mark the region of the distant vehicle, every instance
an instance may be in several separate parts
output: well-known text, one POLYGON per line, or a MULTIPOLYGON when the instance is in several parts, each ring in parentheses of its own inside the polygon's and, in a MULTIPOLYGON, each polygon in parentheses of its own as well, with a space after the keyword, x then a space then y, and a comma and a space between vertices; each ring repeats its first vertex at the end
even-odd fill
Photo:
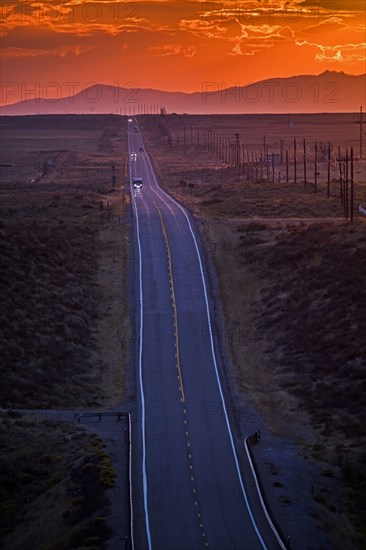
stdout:
POLYGON ((140 147, 139 150, 141 152, 145 151, 144 150, 143 147, 140 147))
POLYGON ((140 177, 134 177, 132 181, 134 189, 141 189, 143 185, 143 179, 140 177))
POLYGON ((137 154, 134 152, 132 152, 131 155, 131 160, 132 160, 136 161, 137 159, 137 154))
POLYGON ((128 122, 132 122, 134 121, 130 118, 129 117, 128 122))

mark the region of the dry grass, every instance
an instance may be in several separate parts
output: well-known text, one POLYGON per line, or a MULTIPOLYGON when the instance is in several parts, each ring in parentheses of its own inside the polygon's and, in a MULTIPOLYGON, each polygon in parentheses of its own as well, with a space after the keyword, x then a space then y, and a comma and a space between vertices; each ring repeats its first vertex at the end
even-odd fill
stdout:
MULTIPOLYGON (((270 382, 275 391, 275 424, 279 431, 287 431, 289 423, 294 419, 292 431, 304 439, 303 422, 308 423, 302 411, 306 411, 311 427, 316 434, 316 446, 308 445, 312 458, 324 460, 341 467, 345 486, 343 509, 353 521, 355 529, 352 537, 356 545, 365 539, 365 453, 366 433, 363 421, 366 411, 364 396, 365 389, 366 323, 364 312, 366 308, 366 255, 365 224, 360 221, 352 226, 344 223, 328 224, 322 223, 310 224, 269 232, 267 225, 250 227, 247 223, 238 227, 239 238, 233 252, 237 262, 237 273, 252 273, 259 283, 256 290, 246 301, 252 325, 248 340, 251 346, 260 350, 260 370, 251 369, 251 390, 255 395, 257 384, 262 389, 261 403, 265 394, 264 384, 270 382)), ((247 379, 248 370, 237 360, 240 379, 247 379)), ((237 346, 234 355, 244 353, 246 339, 237 346)), ((228 315, 231 319, 240 316, 240 308, 236 308, 228 315)))
POLYGON ((3 269, 1 273, 1 297, 0 342, 2 358, 2 376, 1 399, 3 406, 30 408, 72 408, 116 405, 121 399, 124 380, 124 365, 127 359, 129 335, 127 304, 123 289, 127 254, 126 235, 121 219, 126 205, 120 187, 124 180, 126 154, 122 120, 118 117, 46 117, 4 117, 3 138, 12 135, 2 154, 2 163, 14 164, 4 172, 1 188, 0 252, 3 269), (41 159, 52 159, 46 170, 42 169, 31 183, 27 174, 37 155, 41 159), (37 151, 38 142, 32 138, 38 132, 49 132, 48 151, 37 151), (90 152, 79 152, 84 134, 90 132, 95 138, 90 152), (52 140, 52 130, 63 136, 63 149, 56 154, 52 147, 56 144, 52 140))
POLYGON ((0 412, 0 427, 2 442, 0 457, 1 498, 0 537, 2 547, 17 550, 22 548, 33 549, 40 548, 60 550, 88 545, 86 541, 95 536, 94 548, 102 549, 110 533, 104 521, 108 511, 105 489, 113 484, 114 473, 101 440, 96 436, 88 434, 82 429, 71 424, 60 424, 50 421, 38 421, 31 418, 23 417, 18 413, 0 412), (106 486, 105 479, 111 480, 106 486))
MULTIPOLYGON (((3 146, 1 164, 12 164, 1 168, 0 257, 2 268, 0 278, 0 302, 1 402, 3 407, 34 408, 78 408, 112 406, 120 403, 124 389, 124 368, 128 359, 129 325, 125 289, 127 252, 125 226, 122 218, 125 211, 124 194, 120 188, 125 176, 126 144, 122 133, 123 121, 118 117, 2 117, 3 146)), ((108 512, 105 490, 113 486, 115 474, 100 439, 70 425, 36 421, 3 412, 0 421, 2 447, 0 456, 2 513, 1 537, 4 547, 15 549, 60 549, 83 547, 102 549, 109 535, 105 520, 108 512)))

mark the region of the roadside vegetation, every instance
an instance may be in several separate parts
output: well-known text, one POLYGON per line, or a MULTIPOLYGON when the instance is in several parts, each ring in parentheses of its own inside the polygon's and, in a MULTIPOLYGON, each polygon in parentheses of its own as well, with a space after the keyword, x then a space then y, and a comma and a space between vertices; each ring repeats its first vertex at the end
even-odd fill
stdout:
MULTIPOLYGON (((250 273, 257 279, 257 289, 246 299, 249 316, 252 320, 252 331, 248 335, 252 345, 260 348, 262 366, 282 396, 278 404, 282 409, 282 431, 289 420, 296 420, 297 410, 309 413, 311 426, 317 435, 316 442, 304 444, 305 453, 312 459, 330 463, 330 468, 324 470, 322 475, 331 476, 335 468, 340 467, 343 477, 344 488, 342 496, 343 502, 331 507, 338 516, 346 539, 353 538, 355 546, 361 547, 365 539, 366 481, 365 454, 366 432, 363 420, 366 413, 365 395, 366 323, 366 253, 365 224, 357 221, 352 228, 346 223, 332 225, 321 223, 292 227, 270 232, 267 226, 245 224, 238 227, 239 238, 234 252, 238 261, 238 272, 250 273), (355 527, 352 535, 341 519, 345 511, 355 527)), ((238 360, 242 348, 240 344, 235 352, 239 372, 244 380, 247 371, 238 360)), ((316 500, 325 506, 332 501, 332 494, 316 495, 316 500)), ((255 392, 257 380, 250 389, 255 392)), ((322 511, 318 510, 319 517, 324 518, 322 511)), ((234 309, 233 314, 238 315, 240 311, 234 309)), ((263 382, 269 382, 266 375, 263 382)), ((298 435, 304 439, 300 430, 298 435)))
POLYGON ((109 116, 39 116, 35 117, 1 117, 0 254, 0 353, 1 357, 0 416, 1 448, 0 452, 1 502, 0 537, 2 547, 10 549, 59 550, 70 548, 103 548, 110 534, 107 525, 109 510, 108 489, 113 488, 115 475, 110 458, 101 439, 73 425, 43 420, 38 412, 28 416, 15 411, 21 409, 79 409, 111 407, 121 403, 125 390, 125 367, 128 361, 129 319, 126 291, 127 235, 124 217, 127 200, 123 189, 126 173, 126 146, 122 117, 109 116))
POLYGON ((43 420, 32 415, 28 417, 15 412, 0 411, 0 428, 2 444, 0 455, 0 541, 3 548, 36 550, 40 548, 58 550, 87 547, 101 550, 110 533, 106 521, 109 509, 105 489, 113 486, 115 474, 108 456, 104 450, 105 445, 98 436, 89 434, 76 425, 43 420))
POLYGON ((74 408, 84 404, 98 406, 105 396, 97 390, 103 367, 93 356, 96 349, 96 341, 92 329, 98 318, 98 307, 102 293, 96 282, 97 262, 95 236, 92 229, 82 224, 54 223, 35 221, 30 224, 19 219, 15 224, 4 222, 1 231, 1 262, 3 266, 1 277, 2 314, 1 318, 2 330, 2 357, 7 368, 2 376, 1 401, 4 407, 16 406, 24 408, 41 407, 55 408, 65 406, 74 408), (85 397, 88 393, 89 397, 87 403, 85 397))
MULTIPOLYGON (((127 252, 125 227, 122 221, 125 205, 121 184, 125 183, 125 146, 121 118, 106 117, 103 125, 103 117, 78 117, 71 116, 69 129, 63 117, 35 117, 33 128, 28 117, 11 118, 10 128, 3 131, 4 146, 2 161, 10 159, 13 167, 2 173, 0 224, 0 259, 2 266, 0 278, 0 347, 2 359, 0 400, 3 407, 38 408, 60 408, 95 407, 114 404, 121 400, 128 340, 127 301, 121 290, 124 284, 127 252), (52 129, 62 135, 64 151, 40 151, 40 158, 53 161, 41 163, 41 172, 30 180, 28 175, 34 165, 34 151, 7 149, 25 141, 26 134, 28 147, 38 126, 44 133, 48 123, 50 134, 49 141, 52 145, 52 129), (89 130, 95 140, 87 143, 88 153, 80 152, 79 138, 89 130), (9 146, 6 141, 7 133, 11 137, 9 146)), ((32 149, 38 148, 36 138, 32 149)))

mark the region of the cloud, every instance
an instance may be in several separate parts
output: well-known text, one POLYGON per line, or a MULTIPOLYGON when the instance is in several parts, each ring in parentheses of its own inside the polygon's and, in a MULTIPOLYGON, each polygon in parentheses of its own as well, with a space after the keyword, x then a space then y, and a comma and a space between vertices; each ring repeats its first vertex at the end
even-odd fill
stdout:
POLYGON ((306 40, 302 41, 296 41, 297 46, 308 46, 314 48, 319 51, 315 54, 315 60, 319 62, 338 62, 346 64, 352 64, 352 63, 366 60, 365 51, 366 43, 352 44, 353 43, 347 44, 328 46, 321 44, 313 43, 306 40))
POLYGON ((253 56, 257 54, 262 52, 262 51, 270 49, 273 45, 272 43, 247 43, 243 44, 237 43, 234 47, 230 53, 230 55, 234 56, 238 55, 245 56, 253 56))
POLYGON ((188 32, 198 37, 213 38, 221 38, 226 36, 228 32, 228 28, 218 23, 211 21, 204 21, 200 19, 193 19, 189 20, 183 19, 178 24, 180 30, 184 32, 188 32))
POLYGON ((288 40, 293 40, 294 34, 291 28, 287 26, 283 27, 276 25, 271 26, 267 25, 260 25, 256 26, 252 25, 241 25, 241 35, 232 40, 236 43, 230 52, 231 57, 239 55, 244 56, 252 56, 260 53, 273 47, 277 41, 288 40))
POLYGON ((4 65, 8 78, 15 80, 21 75, 27 78, 66 78, 72 73, 74 79, 113 81, 117 72, 146 86, 171 87, 191 90, 199 88, 201 79, 212 80, 218 73, 226 79, 233 79, 242 71, 252 79, 312 71, 317 72, 320 64, 324 69, 333 67, 336 62, 341 70, 352 65, 356 73, 363 71, 363 50, 364 16, 360 15, 363 5, 357 0, 222 0, 215 1, 181 0, 140 0, 136 2, 103 0, 5 0, 2 5, 4 65))
POLYGON ((184 57, 193 57, 196 53, 196 47, 192 45, 185 46, 178 44, 161 44, 159 45, 151 46, 147 48, 150 52, 153 52, 156 56, 163 57, 174 55, 181 55, 184 57))
POLYGON ((68 46, 50 49, 45 48, 41 49, 33 48, 9 47, 2 49, 2 56, 5 58, 34 57, 43 56, 47 55, 65 58, 70 55, 77 56, 81 55, 81 54, 93 49, 93 47, 82 47, 79 45, 71 45, 68 46))

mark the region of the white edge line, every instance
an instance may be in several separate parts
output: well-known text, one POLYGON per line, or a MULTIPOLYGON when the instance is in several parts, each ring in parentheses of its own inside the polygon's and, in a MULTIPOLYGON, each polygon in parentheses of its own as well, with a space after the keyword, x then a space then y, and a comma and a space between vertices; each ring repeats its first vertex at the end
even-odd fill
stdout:
POLYGON ((174 202, 178 206, 185 216, 194 242, 199 263, 201 276, 205 298, 210 340, 212 355, 220 396, 222 401, 225 418, 230 440, 235 463, 238 476, 247 509, 256 533, 264 550, 267 549, 266 545, 257 526, 249 504, 241 474, 237 454, 235 447, 233 435, 231 430, 224 397, 218 371, 216 357, 214 349, 211 318, 210 313, 207 295, 205 279, 203 271, 202 262, 197 243, 189 218, 184 208, 173 198, 166 193, 158 184, 149 156, 147 156, 150 166, 151 171, 157 187, 166 197, 174 202))
MULTIPOLYGON (((128 416, 129 420, 129 485, 130 517, 130 533, 132 550, 134 550, 134 517, 133 506, 132 469, 132 432, 131 415, 129 412, 128 416)), ((129 183, 131 188, 131 173, 130 150, 130 136, 127 128, 128 140, 128 155, 129 177, 129 183)))
POLYGON ((286 550, 286 546, 284 545, 280 536, 270 517, 265 503, 263 498, 261 489, 259 485, 258 479, 248 447, 248 437, 244 439, 244 445, 251 470, 262 507, 268 522, 276 538, 278 543, 282 550, 286 550))
POLYGON ((128 413, 129 433, 129 490, 130 512, 130 530, 131 544, 132 550, 135 548, 134 541, 134 532, 133 509, 132 486, 132 428, 131 415, 132 414, 128 413))
MULTIPOLYGON (((140 320, 139 343, 139 376, 141 399, 141 408, 142 418, 141 422, 142 434, 142 445, 143 449, 142 464, 143 490, 145 517, 145 524, 149 550, 152 549, 150 528, 149 523, 148 503, 147 494, 146 454, 145 418, 145 403, 143 383, 142 372, 142 352, 143 330, 143 299, 142 276, 142 258, 140 236, 139 221, 138 212, 131 183, 130 184, 131 196, 133 197, 133 201, 136 223, 136 231, 139 255, 139 285, 140 307, 140 320)), ((129 156, 130 158, 130 134, 128 131, 128 146, 129 156)), ((131 174, 131 161, 129 157, 129 164, 130 172, 131 174)))

